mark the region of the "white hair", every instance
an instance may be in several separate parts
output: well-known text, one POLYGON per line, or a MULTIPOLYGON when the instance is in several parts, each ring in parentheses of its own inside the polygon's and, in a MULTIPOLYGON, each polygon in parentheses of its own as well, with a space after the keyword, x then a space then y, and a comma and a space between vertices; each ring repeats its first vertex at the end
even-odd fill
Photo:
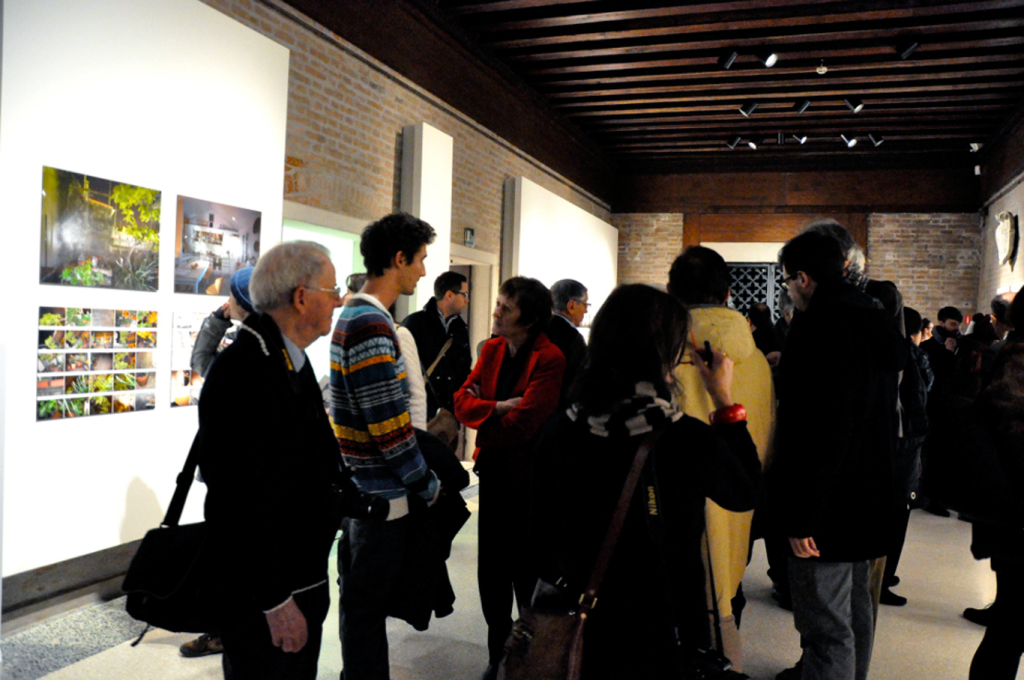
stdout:
POLYGON ((258 261, 253 271, 249 287, 251 297, 254 308, 260 312, 268 312, 285 306, 291 303, 294 291, 301 286, 310 286, 323 270, 324 265, 330 261, 330 251, 322 245, 311 241, 291 241, 278 244, 263 254, 258 261))

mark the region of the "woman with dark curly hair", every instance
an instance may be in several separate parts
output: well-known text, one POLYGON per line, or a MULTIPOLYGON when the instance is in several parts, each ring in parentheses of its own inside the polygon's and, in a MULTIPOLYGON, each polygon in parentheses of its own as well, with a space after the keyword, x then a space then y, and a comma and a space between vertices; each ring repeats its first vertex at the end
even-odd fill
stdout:
POLYGON ((660 436, 647 461, 646 473, 655 481, 664 540, 653 540, 648 525, 648 490, 636 493, 589 619, 583 654, 584 679, 681 677, 677 669, 693 661, 698 648, 711 648, 700 540, 704 526, 704 501, 707 496, 731 511, 750 511, 763 495, 759 459, 747 429, 744 407, 733 403, 730 393, 732 360, 715 349, 706 358, 683 355, 688 325, 688 311, 676 298, 643 284, 617 287, 596 315, 591 332, 587 363, 576 385, 573 406, 548 427, 535 452, 534 499, 531 537, 545 581, 567 581, 570 593, 580 593, 586 585, 637 449, 647 433, 654 431, 660 436), (670 386, 672 371, 682 360, 696 363, 716 408, 710 426, 683 414, 672 401, 670 386))

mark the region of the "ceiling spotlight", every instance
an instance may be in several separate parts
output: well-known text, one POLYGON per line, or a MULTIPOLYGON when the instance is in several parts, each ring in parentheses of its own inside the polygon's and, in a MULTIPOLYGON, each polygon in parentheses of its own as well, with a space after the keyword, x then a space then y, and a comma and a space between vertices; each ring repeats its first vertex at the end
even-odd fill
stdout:
POLYGON ((755 111, 758 106, 757 102, 751 102, 746 104, 739 107, 739 111, 744 117, 748 117, 755 111))
POLYGON ((864 105, 863 101, 858 99, 844 99, 844 102, 846 105, 852 112, 857 113, 863 109, 864 105))
POLYGON ((751 138, 747 143, 748 147, 754 150, 758 149, 758 140, 751 138))
POLYGON ((820 64, 815 70, 818 75, 823 75, 827 74, 828 70, 824 63, 824 59, 821 59, 820 64))
POLYGON ((731 149, 735 149, 741 141, 741 137, 738 136, 727 142, 727 146, 731 149))
POLYGON ((811 104, 810 100, 804 100, 794 104, 793 109, 797 114, 801 114, 805 112, 809 108, 811 104))
POLYGON ((972 153, 977 153, 983 147, 982 143, 970 143, 970 149, 972 153))
POLYGON ((777 135, 777 144, 780 146, 784 145, 785 141, 785 134, 780 132, 777 135))
POLYGON ((770 68, 776 64, 778 57, 775 53, 768 51, 763 51, 755 54, 757 58, 766 68, 770 68))
POLYGON ((877 138, 874 134, 869 134, 868 137, 874 147, 878 147, 884 142, 884 138, 880 134, 877 138))
POLYGON ((794 134, 790 136, 802 145, 806 142, 807 138, 806 134, 803 136, 799 136, 794 134))
POLYGON ((738 53, 734 51, 730 51, 722 54, 719 58, 717 62, 720 67, 725 70, 729 70, 738 56, 738 53))
POLYGON ((914 41, 907 41, 907 42, 899 44, 895 48, 901 59, 904 60, 908 59, 916 50, 920 46, 918 42, 914 41))
POLYGON ((857 138, 852 136, 849 138, 846 137, 845 134, 841 134, 840 136, 848 148, 853 148, 857 143, 857 138))

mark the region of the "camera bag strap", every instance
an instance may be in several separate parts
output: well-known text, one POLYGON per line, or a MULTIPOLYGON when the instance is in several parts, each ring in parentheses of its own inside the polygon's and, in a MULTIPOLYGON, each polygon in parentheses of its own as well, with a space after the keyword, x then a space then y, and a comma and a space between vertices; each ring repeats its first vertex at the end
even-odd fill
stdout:
POLYGON ((634 494, 650 453, 655 446, 660 435, 660 431, 652 431, 645 435, 636 453, 628 476, 623 486, 616 509, 593 569, 587 586, 581 598, 581 614, 591 610, 596 602, 598 590, 609 565, 611 556, 620 534, 634 494))

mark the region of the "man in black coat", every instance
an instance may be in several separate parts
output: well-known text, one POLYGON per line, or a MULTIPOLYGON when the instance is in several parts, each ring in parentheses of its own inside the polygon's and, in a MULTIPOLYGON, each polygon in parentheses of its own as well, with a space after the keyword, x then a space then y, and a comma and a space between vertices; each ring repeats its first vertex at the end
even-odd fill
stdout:
POLYGON ((908 350, 892 320, 879 302, 844 280, 844 258, 838 242, 829 235, 807 231, 788 242, 779 255, 786 286, 801 315, 795 316, 780 365, 780 403, 777 448, 771 483, 781 529, 788 536, 793 555, 788 562, 795 621, 804 649, 802 678, 866 678, 873 639, 873 611, 869 587, 870 559, 885 556, 892 517, 892 459, 895 447, 896 417, 895 374, 905 366, 908 350))
POLYGON ((434 283, 434 294, 421 311, 409 315, 402 323, 412 334, 415 340, 420 364, 425 374, 434 363, 450 339, 450 345, 428 379, 430 387, 427 391, 427 418, 433 418, 440 407, 454 413, 454 393, 463 385, 472 367, 468 328, 461 315, 468 304, 469 291, 466 277, 456 272, 448 271, 438 276, 434 283))
POLYGON ((559 412, 568 407, 570 390, 586 359, 587 346, 583 336, 576 329, 581 325, 589 307, 587 288, 577 281, 570 279, 563 279, 555 283, 550 289, 553 302, 553 314, 545 329, 545 334, 559 348, 566 360, 559 403, 559 412))
POLYGON ((354 491, 354 486, 342 471, 339 449, 327 417, 317 381, 304 349, 331 330, 332 313, 340 303, 333 266, 324 247, 308 242, 282 243, 264 254, 255 267, 249 287, 257 313, 249 315, 240 327, 237 340, 216 357, 207 376, 199 408, 201 450, 198 464, 208 488, 205 510, 219 593, 223 596, 224 678, 316 679, 322 624, 329 607, 328 558, 340 521, 335 483, 354 491))

